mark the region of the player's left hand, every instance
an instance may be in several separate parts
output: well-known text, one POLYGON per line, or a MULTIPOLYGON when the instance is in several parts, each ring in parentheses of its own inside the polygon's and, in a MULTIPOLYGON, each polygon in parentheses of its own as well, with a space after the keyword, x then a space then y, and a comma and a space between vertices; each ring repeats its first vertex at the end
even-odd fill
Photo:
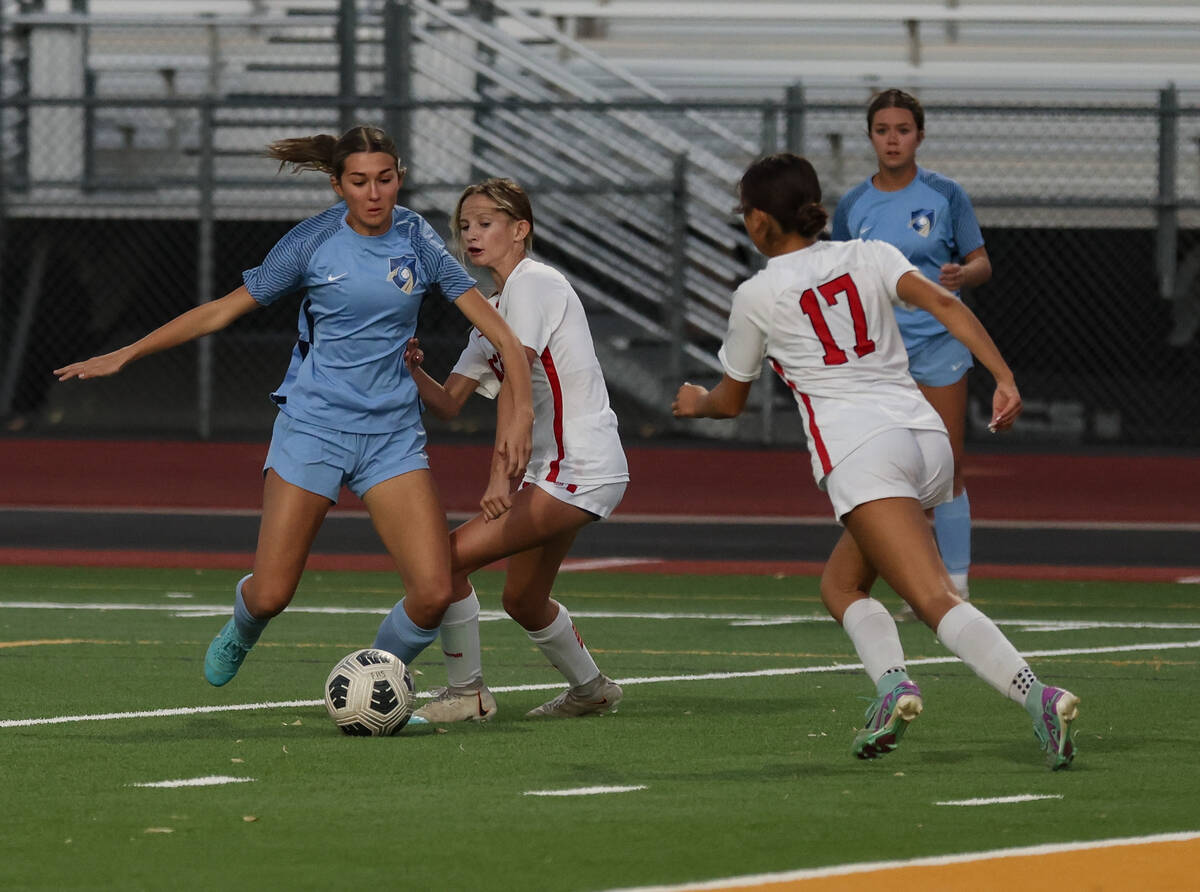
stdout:
POLYGON ((510 481, 502 476, 493 475, 483 496, 480 501, 480 508, 486 521, 495 520, 508 511, 512 504, 510 481))
POLYGON ((672 411, 674 416, 687 418, 698 417, 698 411, 704 399, 708 394, 708 390, 701 386, 685 382, 680 387, 672 404, 672 411))
POLYGON ((994 433, 1010 429, 1023 409, 1022 399, 1014 383, 997 384, 993 397, 993 407, 991 420, 988 426, 989 431, 994 433))
POLYGON ((422 366, 424 359, 424 354, 419 344, 418 338, 415 337, 408 339, 403 356, 403 360, 410 374, 416 369, 422 366))
POLYGON ((965 269, 962 265, 955 263, 946 263, 940 268, 939 275, 939 281, 942 286, 951 291, 957 291, 961 289, 965 283, 965 269))

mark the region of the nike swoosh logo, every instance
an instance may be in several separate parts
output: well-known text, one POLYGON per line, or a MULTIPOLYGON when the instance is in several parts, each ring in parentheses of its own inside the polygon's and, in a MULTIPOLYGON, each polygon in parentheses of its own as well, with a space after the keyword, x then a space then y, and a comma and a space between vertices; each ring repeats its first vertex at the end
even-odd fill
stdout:
POLYGON ((868 226, 861 228, 859 232, 859 236, 862 236, 868 233, 873 227, 871 226, 868 226))
POLYGON ((349 273, 342 273, 342 274, 335 276, 331 274, 327 276, 327 282, 331 283, 336 282, 346 277, 349 273))
POLYGON ((952 371, 956 371, 960 369, 964 364, 963 362, 960 362, 952 364, 951 369, 952 371))

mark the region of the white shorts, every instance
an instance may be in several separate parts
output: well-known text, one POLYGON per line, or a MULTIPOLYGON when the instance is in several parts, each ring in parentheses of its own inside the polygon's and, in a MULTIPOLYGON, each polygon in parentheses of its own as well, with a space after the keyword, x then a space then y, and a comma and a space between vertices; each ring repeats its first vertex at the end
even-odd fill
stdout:
POLYGON ((602 519, 609 517, 621 501, 627 486, 627 481, 603 483, 590 485, 557 483, 544 480, 525 480, 521 486, 535 485, 556 499, 584 510, 602 519))
POLYGON ((953 455, 948 435, 944 431, 928 430, 892 429, 883 432, 866 441, 847 456, 824 478, 823 486, 831 500, 836 518, 841 522, 842 518, 858 505, 883 498, 902 497, 917 499, 923 508, 928 509, 951 499, 953 492, 953 455))

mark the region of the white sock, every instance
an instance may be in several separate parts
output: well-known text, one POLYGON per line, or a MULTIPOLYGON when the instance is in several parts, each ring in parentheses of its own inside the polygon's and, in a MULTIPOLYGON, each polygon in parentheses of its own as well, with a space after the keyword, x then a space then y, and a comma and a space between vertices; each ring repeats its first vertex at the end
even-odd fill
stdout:
POLYGON ((558 604, 558 613, 554 621, 544 629, 527 633, 529 637, 541 650, 554 667, 563 674, 572 688, 576 688, 596 679, 601 673, 570 618, 565 606, 558 604))
POLYGON ((466 598, 451 604, 447 609, 440 627, 440 635, 449 686, 466 687, 482 682, 481 650, 479 628, 479 604, 474 587, 466 598))
POLYGON ((993 622, 973 605, 964 602, 957 605, 945 614, 936 630, 937 636, 948 649, 957 656, 981 678, 998 691, 1023 706, 1031 682, 1036 681, 1026 661, 993 622))
POLYGON ((969 599, 968 572, 950 573, 950 578, 958 593, 961 599, 965 601, 969 599))
POLYGON ((885 606, 875 598, 865 598, 856 601, 846 610, 842 621, 843 629, 850 638, 872 682, 878 686, 879 680, 890 670, 904 670, 905 660, 896 624, 885 606))

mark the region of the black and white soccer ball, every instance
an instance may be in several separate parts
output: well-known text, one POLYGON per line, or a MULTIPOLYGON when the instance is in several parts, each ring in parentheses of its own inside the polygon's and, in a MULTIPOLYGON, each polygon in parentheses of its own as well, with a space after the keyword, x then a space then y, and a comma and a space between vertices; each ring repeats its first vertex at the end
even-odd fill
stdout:
POLYGON ((325 685, 325 704, 330 717, 345 734, 356 736, 385 736, 397 733, 411 718, 415 703, 415 690, 411 673, 402 660, 385 651, 368 647, 348 654, 332 668, 325 685))

